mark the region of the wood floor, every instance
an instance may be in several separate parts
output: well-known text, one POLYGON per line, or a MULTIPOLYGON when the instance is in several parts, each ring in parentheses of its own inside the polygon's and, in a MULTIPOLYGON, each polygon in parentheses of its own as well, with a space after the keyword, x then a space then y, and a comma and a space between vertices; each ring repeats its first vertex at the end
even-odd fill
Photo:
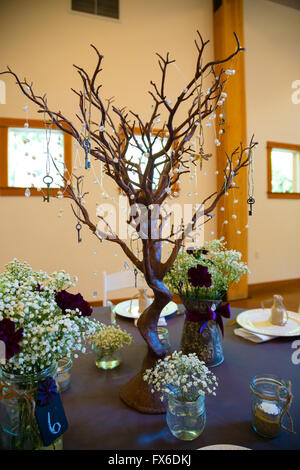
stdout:
POLYGON ((287 309, 291 311, 300 312, 300 280, 298 279, 296 280, 292 280, 288 282, 284 281, 281 284, 280 282, 261 285, 257 285, 249 286, 249 295, 248 299, 230 301, 231 307, 236 307, 248 309, 253 308, 261 308, 261 302, 267 300, 267 299, 271 300, 274 294, 278 294, 282 295, 284 300, 284 304, 287 309))

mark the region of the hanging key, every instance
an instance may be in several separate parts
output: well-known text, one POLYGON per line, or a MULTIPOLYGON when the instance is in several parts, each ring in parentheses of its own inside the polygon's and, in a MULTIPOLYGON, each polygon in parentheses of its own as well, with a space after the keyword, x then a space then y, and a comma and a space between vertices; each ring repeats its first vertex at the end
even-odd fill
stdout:
POLYGON ((137 288, 137 282, 138 270, 135 268, 133 272, 134 272, 135 280, 135 288, 137 288))
POLYGON ((85 151, 85 168, 86 170, 90 168, 91 164, 91 162, 89 160, 88 155, 91 148, 91 144, 89 140, 90 139, 84 139, 83 142, 83 147, 85 151))
POLYGON ((53 182, 53 178, 49 175, 47 175, 43 178, 43 182, 46 184, 47 188, 47 195, 45 196, 43 196, 43 202, 50 202, 50 186, 53 182))
POLYGON ((253 212, 252 207, 254 205, 255 201, 254 197, 250 196, 247 201, 247 203, 248 203, 250 207, 249 208, 249 216, 252 216, 253 212))
POLYGON ((82 226, 80 222, 79 221, 76 225, 76 229, 78 233, 78 242, 79 244, 82 240, 82 238, 80 236, 80 232, 82 228, 82 226))

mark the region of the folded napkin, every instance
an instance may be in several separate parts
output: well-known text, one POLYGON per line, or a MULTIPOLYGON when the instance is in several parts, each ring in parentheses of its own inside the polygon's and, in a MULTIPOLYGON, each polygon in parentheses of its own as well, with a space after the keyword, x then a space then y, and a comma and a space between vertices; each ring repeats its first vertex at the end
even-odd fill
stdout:
POLYGON ((261 343, 269 341, 276 338, 276 336, 272 336, 264 335, 247 330, 243 328, 237 328, 233 330, 236 335, 253 342, 256 343, 261 343))

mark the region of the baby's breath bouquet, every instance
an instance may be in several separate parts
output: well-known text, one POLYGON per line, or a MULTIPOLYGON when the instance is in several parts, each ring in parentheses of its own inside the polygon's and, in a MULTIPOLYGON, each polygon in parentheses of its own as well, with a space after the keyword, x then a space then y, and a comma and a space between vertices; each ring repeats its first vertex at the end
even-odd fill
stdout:
POLYGON ((171 269, 163 280, 171 292, 179 295, 185 307, 185 319, 181 343, 181 349, 186 354, 196 352, 199 358, 204 361, 206 365, 212 367, 220 364, 224 360, 223 349, 220 334, 224 335, 223 318, 230 318, 230 304, 221 305, 225 299, 229 287, 249 271, 247 265, 241 261, 241 253, 226 248, 226 243, 222 239, 205 242, 202 249, 181 251, 171 269))
POLYGON ((114 368, 120 363, 119 359, 114 358, 115 353, 119 351, 126 345, 131 344, 132 336, 124 330, 122 330, 119 326, 107 325, 102 325, 102 329, 93 335, 90 335, 88 338, 89 343, 91 343, 95 352, 97 353, 96 365, 101 368, 106 369, 114 368))
POLYGON ((0 275, 0 339, 6 344, 6 357, 2 359, 6 369, 13 373, 22 374, 30 374, 47 368, 63 357, 77 357, 79 351, 85 353, 85 337, 101 330, 101 324, 97 321, 89 318, 92 310, 80 294, 74 295, 64 290, 75 285, 70 276, 64 271, 55 272, 50 275, 42 271, 35 271, 26 263, 22 263, 15 259, 5 267, 5 271, 0 275))
POLYGON ((152 393, 161 393, 161 401, 167 396, 168 400, 167 411, 167 423, 172 434, 179 439, 184 440, 192 440, 199 436, 203 431, 206 423, 205 396, 210 394, 214 395, 218 384, 215 376, 206 366, 204 362, 200 361, 196 354, 191 354, 185 355, 181 351, 173 353, 162 360, 158 360, 154 368, 146 370, 143 376, 144 380, 150 384, 152 393))
POLYGON ((227 250, 225 241, 219 239, 205 242, 202 248, 198 250, 182 250, 179 254, 173 266, 165 278, 164 281, 171 291, 181 296, 208 299, 223 299, 227 291, 232 284, 239 281, 242 276, 249 272, 247 265, 241 261, 241 253, 235 250, 227 250))
MULTIPOLYGON (((101 329, 101 324, 89 318, 93 310, 80 294, 71 294, 66 289, 75 285, 70 276, 64 271, 55 272, 50 275, 42 271, 35 271, 27 264, 15 259, 5 267, 5 271, 0 275, 0 330, 1 360, 2 366, 0 382, 0 415, 2 449, 36 449, 42 446, 40 434, 34 412, 36 404, 43 406, 49 405, 57 393, 55 378, 58 360, 64 357, 70 358, 78 356, 78 352, 86 352, 85 346, 87 335, 94 334, 101 329)), ((59 440, 52 444, 54 449, 57 444, 59 440)))
POLYGON ((203 361, 200 361, 196 354, 190 354, 186 355, 179 351, 175 351, 170 355, 158 361, 153 369, 146 369, 143 377, 145 381, 151 385, 152 393, 157 392, 161 392, 161 401, 167 395, 172 395, 178 400, 184 402, 189 402, 196 401, 202 395, 216 394, 215 391, 218 385, 215 375, 208 369, 203 361))

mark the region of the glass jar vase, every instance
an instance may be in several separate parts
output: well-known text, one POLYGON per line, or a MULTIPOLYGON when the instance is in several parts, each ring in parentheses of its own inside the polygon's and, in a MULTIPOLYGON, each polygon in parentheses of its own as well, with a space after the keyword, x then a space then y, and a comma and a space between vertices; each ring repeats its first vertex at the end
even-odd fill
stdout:
POLYGON ((104 370, 108 370, 113 369, 120 365, 121 361, 121 357, 120 350, 106 350, 108 349, 98 347, 93 344, 92 348, 94 352, 95 352, 97 356, 95 361, 95 365, 99 368, 104 370))
POLYGON ((266 374, 261 377, 254 377, 251 382, 250 386, 251 394, 252 420, 252 426, 255 431, 262 436, 268 438, 274 438, 278 436, 282 429, 282 420, 284 414, 288 408, 290 397, 289 384, 281 378, 271 375, 266 374))
POLYGON ((172 434, 177 438, 181 440, 187 440, 187 441, 196 439, 203 431, 205 427, 206 421, 205 399, 205 395, 200 395, 196 401, 187 402, 178 400, 174 395, 168 395, 168 404, 166 417, 168 426, 172 434))
POLYGON ((57 376, 55 378, 57 383, 59 387, 59 391, 61 392, 65 391, 70 387, 71 377, 72 360, 66 357, 61 359, 58 362, 57 372, 57 376))
POLYGON ((43 446, 37 422, 34 413, 35 395, 35 391, 39 384, 49 376, 55 378, 57 367, 56 363, 50 367, 34 374, 15 374, 7 371, 4 367, 1 369, 2 393, 0 397, 0 410, 1 448, 4 450, 62 450, 62 435, 53 443, 47 447, 43 446))
POLYGON ((171 353, 171 346, 169 340, 169 338, 168 329, 164 327, 158 326, 157 329, 158 336, 159 340, 164 347, 165 347, 168 354, 171 353))
POLYGON ((186 297, 181 297, 182 302, 186 308, 184 325, 182 334, 181 345, 181 349, 184 354, 196 353, 199 359, 205 362, 206 366, 213 367, 222 363, 224 359, 221 335, 215 320, 207 320, 208 305, 214 311, 222 302, 222 300, 199 299, 186 297), (201 328, 206 322, 206 324, 201 332, 201 328))

